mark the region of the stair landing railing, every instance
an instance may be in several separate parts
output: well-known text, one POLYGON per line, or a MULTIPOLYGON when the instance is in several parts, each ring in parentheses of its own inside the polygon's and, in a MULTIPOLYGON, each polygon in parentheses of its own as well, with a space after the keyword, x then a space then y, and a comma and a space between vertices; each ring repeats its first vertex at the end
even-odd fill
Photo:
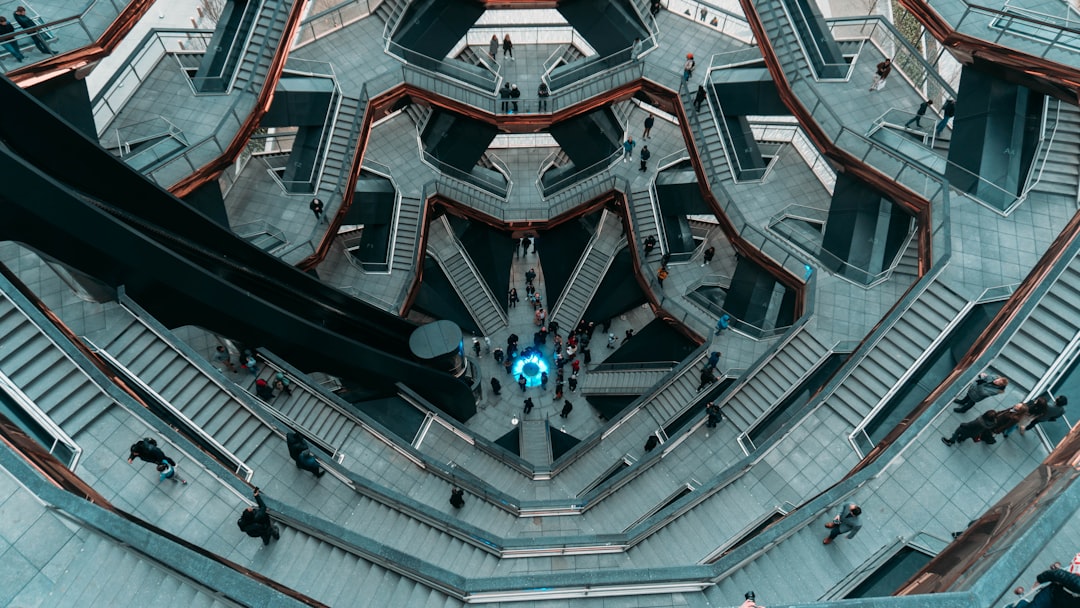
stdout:
POLYGON ((1074 66, 1076 53, 1080 51, 1080 25, 1071 20, 1012 6, 1007 3, 1003 8, 999 9, 968 3, 964 13, 954 24, 954 30, 1003 47, 1074 66))
MULTIPOLYGON (((81 12, 60 17, 47 22, 27 3, 21 3, 28 8, 27 13, 37 25, 28 29, 16 29, 11 42, 21 47, 35 48, 30 36, 37 35, 42 37, 53 51, 62 53, 83 48, 96 43, 98 39, 117 19, 128 4, 128 0, 93 0, 81 12)), ((16 62, 7 49, 0 49, 0 70, 4 73, 28 65, 22 62, 16 62)), ((49 3, 49 10, 63 11, 67 7, 77 3, 49 3)), ((17 3, 6 3, 3 11, 13 10, 17 3)))
POLYGON ((39 440, 49 452, 73 472, 76 468, 82 455, 82 448, 54 421, 29 398, 22 391, 8 376, 0 372, 0 393, 4 394, 15 406, 15 411, 6 414, 9 419, 25 430, 32 429, 27 435, 39 440), (20 412, 25 416, 20 416, 20 412))

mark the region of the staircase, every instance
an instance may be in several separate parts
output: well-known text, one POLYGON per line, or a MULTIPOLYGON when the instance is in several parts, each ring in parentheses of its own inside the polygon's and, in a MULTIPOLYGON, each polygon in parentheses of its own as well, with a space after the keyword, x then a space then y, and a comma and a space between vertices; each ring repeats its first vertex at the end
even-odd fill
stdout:
POLYGON ((1032 167, 1038 181, 1031 187, 1031 191, 1058 196, 1066 196, 1072 201, 1077 200, 1078 186, 1078 175, 1080 175, 1080 110, 1077 106, 1054 99, 1048 102, 1048 121, 1056 119, 1056 128, 1051 146, 1042 148, 1032 167))
POLYGON ((398 210, 395 216, 395 232, 392 245, 393 249, 391 257, 391 271, 406 272, 412 271, 419 262, 417 258, 416 245, 427 208, 424 200, 417 196, 402 196, 398 200, 398 210))
POLYGON ((283 38, 284 29, 294 4, 285 0, 263 0, 263 4, 250 31, 250 37, 241 58, 234 82, 234 88, 241 91, 247 90, 255 94, 261 88, 270 68, 278 44, 289 42, 283 38))
POLYGON ((687 407, 694 403, 707 388, 702 391, 696 390, 700 383, 700 373, 708 356, 708 352, 701 352, 698 357, 688 361, 680 372, 646 400, 644 407, 650 414, 658 426, 663 426, 669 421, 675 418, 687 407))
POLYGON ((814 337, 804 326, 785 344, 777 348, 775 354, 754 371, 744 376, 727 399, 723 409, 724 416, 741 432, 749 430, 756 422, 770 411, 789 392, 797 388, 802 380, 830 355, 831 349, 814 337))
POLYGON ((340 200, 351 175, 353 158, 363 114, 360 110, 360 99, 342 94, 324 158, 322 170, 319 179, 319 186, 316 196, 328 204, 332 201, 340 200))
POLYGON ((611 370, 591 370, 585 375, 581 390, 584 395, 642 395, 663 378, 670 370, 672 366, 667 367, 639 369, 611 370))
MULTIPOLYGON (((372 13, 383 23, 387 24, 392 22, 396 23, 404 12, 408 7, 410 0, 382 0, 372 13)), ((392 32, 384 32, 387 34, 392 34, 392 32)))
POLYGON ((519 452, 522 459, 535 465, 542 467, 549 466, 552 462, 552 452, 548 424, 548 420, 522 420, 519 433, 519 452))
POLYGON ((450 280, 462 301, 484 335, 492 335, 508 325, 508 317, 489 287, 468 258, 461 244, 451 230, 448 219, 444 216, 431 223, 428 233, 427 252, 433 256, 450 280))
POLYGON ((653 205, 650 187, 645 187, 631 192, 628 201, 635 234, 639 244, 650 236, 655 237, 659 243, 664 243, 664 238, 658 222, 656 210, 653 205))
POLYGON ((4 291, 12 288, 4 281, 3 288, 0 292, 0 344, 0 373, 6 376, 44 413, 69 436, 73 438, 113 405, 113 401, 44 333, 29 315, 38 316, 35 308, 26 314, 4 291))
POLYGON ((825 401, 825 405, 853 427, 857 426, 914 365, 955 319, 969 302, 937 279, 911 305, 892 326, 887 329, 843 381, 825 401))
POLYGON ((918 246, 919 236, 917 232, 912 237, 892 272, 894 279, 905 282, 914 282, 919 276, 919 270, 918 266, 919 260, 918 246))
POLYGON ((560 298, 551 311, 550 320, 557 321, 559 327, 568 328, 575 327, 582 317, 619 249, 626 244, 622 234, 622 227, 618 216, 605 210, 592 238, 560 298))
MULTIPOLYGON (((271 427, 224 388, 212 369, 200 367, 173 343, 177 340, 163 328, 148 320, 146 313, 135 310, 134 304, 124 303, 129 316, 126 322, 119 319, 103 332, 103 337, 95 337, 95 343, 204 432, 213 438, 241 462, 246 463, 263 444, 280 442, 271 427)), ((248 374, 244 369, 239 374, 248 374)))
POLYGON ((1010 339, 993 363, 993 368, 1010 379, 1011 383, 1026 393, 1035 388, 1051 363, 1068 350, 1067 346, 1076 336, 1080 328, 1077 324, 1077 308, 1080 303, 1080 257, 1074 257, 1010 339))
POLYGON ((215 590, 166 567, 161 560, 151 558, 129 545, 95 532, 90 527, 82 527, 63 516, 4 471, 0 469, 0 483, 6 490, 0 499, 10 505, 18 505, 18 519, 0 524, 0 535, 15 539, 24 533, 23 542, 33 546, 37 556, 33 564, 24 560, 19 564, 23 572, 33 572, 4 590, 11 606, 47 605, 52 606, 129 606, 166 604, 191 608, 234 608, 240 605, 227 599, 223 590, 215 590))
POLYGON ((792 78, 796 74, 813 80, 814 76, 807 58, 804 54, 797 36, 795 24, 788 18, 783 4, 784 0, 753 0, 754 8, 761 22, 769 44, 788 77, 792 78))

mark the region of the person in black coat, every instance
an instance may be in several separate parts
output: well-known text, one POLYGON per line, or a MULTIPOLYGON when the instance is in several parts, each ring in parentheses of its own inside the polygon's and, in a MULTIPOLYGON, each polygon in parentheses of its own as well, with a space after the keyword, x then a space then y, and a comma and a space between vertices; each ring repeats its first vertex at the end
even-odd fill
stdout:
MULTIPOLYGON (((19 24, 22 29, 28 29, 36 27, 38 24, 33 21, 26 13, 26 7, 18 6, 14 13, 14 19, 19 24)), ((48 45, 40 32, 31 33, 31 38, 38 50, 43 53, 48 54, 57 54, 57 51, 52 50, 48 45)))
POLYGON ((317 460, 311 452, 309 446, 301 435, 295 432, 291 432, 286 435, 289 452, 297 468, 311 472, 317 477, 323 476, 325 472, 319 464, 317 460))
POLYGON ((560 413, 560 417, 567 418, 571 412, 573 408, 572 404, 569 400, 565 400, 564 405, 560 413))
POLYGON ((996 424, 997 414, 994 410, 988 410, 974 420, 960 424, 950 438, 942 437, 941 440, 946 446, 951 446, 966 439, 977 439, 989 443, 994 443, 992 435, 992 430, 996 424))
POLYGON ((242 513, 237 522, 239 528, 249 536, 254 537, 261 537, 264 545, 269 545, 271 538, 276 539, 280 538, 279 530, 273 523, 267 512, 266 504, 261 497, 260 488, 255 488, 253 494, 258 506, 254 507, 247 507, 242 513))
POLYGON ((461 488, 455 487, 452 490, 450 499, 449 500, 450 504, 456 509, 459 509, 464 506, 465 502, 463 496, 464 492, 461 488))
POLYGON ((156 440, 149 438, 145 438, 140 440, 131 446, 127 462, 131 464, 136 457, 143 461, 156 465, 164 461, 168 462, 171 465, 175 466, 176 462, 164 454, 161 449, 157 447, 156 440))

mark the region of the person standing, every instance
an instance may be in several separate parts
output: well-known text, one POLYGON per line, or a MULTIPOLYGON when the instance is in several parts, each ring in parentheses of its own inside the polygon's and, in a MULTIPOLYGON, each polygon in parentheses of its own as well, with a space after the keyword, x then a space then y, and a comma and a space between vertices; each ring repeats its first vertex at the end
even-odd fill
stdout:
POLYGON ((693 103, 695 112, 699 111, 702 104, 706 99, 707 95, 707 91, 703 85, 699 85, 697 89, 693 103))
POLYGON ((633 157, 633 151, 635 144, 635 142, 632 137, 628 134, 622 145, 624 154, 623 157, 623 163, 629 162, 633 157))
POLYGON ((942 107, 942 119, 938 122, 935 133, 935 137, 939 137, 955 114, 955 100, 949 98, 942 107))
POLYGON ((969 410, 978 402, 993 396, 999 395, 1003 393, 1008 385, 1008 379, 1000 376, 991 378, 987 373, 980 373, 975 382, 969 389, 964 397, 953 401, 959 406, 954 408, 954 412, 963 413, 969 410))
POLYGON ((647 161, 651 158, 651 154, 647 145, 644 145, 641 151, 639 156, 640 160, 640 164, 639 171, 644 172, 647 168, 647 161))
POLYGON ((614 333, 610 333, 608 337, 607 344, 607 348, 612 349, 616 348, 615 343, 616 345, 617 339, 614 333))
POLYGON ((0 46, 2 46, 20 63, 25 60, 25 56, 21 51, 18 44, 14 39, 14 26, 7 21, 6 17, 0 16, 0 46))
POLYGON ((655 17, 659 13, 662 8, 662 0, 650 0, 650 11, 651 15, 655 17))
POLYGON ((930 107, 934 104, 932 99, 929 99, 922 102, 919 106, 915 114, 915 116, 904 124, 905 128, 913 124, 917 127, 921 127, 921 120, 925 115, 930 107))
POLYGON ((171 464, 166 460, 162 460, 157 466, 157 470, 160 474, 159 477, 159 481, 165 481, 166 479, 170 479, 175 483, 179 483, 186 486, 188 482, 177 474, 175 466, 171 464))
POLYGON ((509 82, 505 82, 499 91, 499 95, 501 102, 501 109, 503 113, 508 113, 510 108, 511 89, 509 82))
POLYGON ((329 223, 324 213, 324 203, 318 198, 313 198, 308 208, 311 210, 318 221, 322 221, 324 223, 329 223))
POLYGON ((538 101, 538 111, 543 112, 547 111, 547 99, 550 95, 550 91, 546 82, 541 82, 538 87, 537 93, 538 101))
POLYGON ((683 79, 684 82, 688 82, 693 73, 696 66, 696 62, 694 60, 694 56, 691 52, 686 55, 686 60, 684 64, 683 79))
POLYGON ((643 139, 650 139, 651 128, 655 125, 655 117, 651 113, 646 116, 644 123, 644 130, 642 135, 643 139))
POLYGON ((519 374, 518 381, 519 386, 523 394, 526 390, 527 384, 527 380, 524 374, 519 374))
POLYGON ((503 58, 509 56, 512 61, 516 61, 513 55, 513 44, 510 36, 507 32, 504 36, 502 43, 503 54, 503 58))
POLYGON ((630 54, 630 59, 633 61, 637 61, 640 54, 642 50, 642 43, 639 37, 635 37, 634 41, 631 47, 630 54))
POLYGON ((512 113, 518 113, 519 111, 518 100, 522 94, 516 84, 512 84, 510 93, 512 108, 512 113))
MULTIPOLYGON (((19 24, 22 29, 30 29, 38 26, 30 17, 26 15, 26 9, 22 6, 18 6, 14 13, 14 19, 19 24)), ((52 50, 48 45, 40 31, 31 34, 30 36, 36 47, 41 52, 47 54, 57 54, 57 51, 52 50)))
POLYGON ((560 415, 561 418, 567 418, 572 411, 573 407, 572 403, 568 400, 565 399, 563 407, 561 410, 560 415))
POLYGON ((718 351, 712 351, 709 357, 707 362, 706 369, 713 370, 717 368, 719 360, 721 357, 721 353, 718 351))
POLYGON ((454 487, 451 492, 451 496, 449 500, 451 506, 456 509, 460 509, 464 506, 465 502, 463 497, 464 493, 463 489, 458 487, 454 487))
POLYGON ((657 272, 657 278, 661 291, 663 288, 663 284, 664 280, 668 277, 668 271, 665 266, 662 265, 657 272))
POLYGON ((852 503, 844 509, 830 522, 825 524, 825 527, 830 529, 830 533, 822 542, 826 545, 831 544, 833 540, 841 534, 846 533, 849 539, 854 537, 862 526, 860 519, 862 511, 856 503, 852 503))
POLYGON ((945 445, 950 447, 967 439, 980 440, 992 443, 991 429, 995 426, 997 414, 994 410, 988 410, 974 420, 960 424, 954 431, 950 437, 942 437, 941 440, 945 445))
POLYGON ((573 371, 570 376, 568 380, 568 387, 571 392, 575 392, 578 385, 577 371, 573 371))
POLYGON ((267 508, 262 498, 260 489, 256 487, 252 493, 257 503, 257 508, 248 506, 242 513, 237 522, 239 528, 250 537, 261 537, 264 545, 269 545, 272 537, 275 541, 280 538, 279 530, 273 523, 267 512, 267 508))
POLYGON ((710 246, 704 251, 702 267, 706 265, 710 264, 715 255, 715 251, 716 251, 714 246, 710 246))
POLYGON ((496 34, 493 34, 489 42, 488 53, 491 59, 495 61, 498 52, 499 46, 499 41, 496 34))
POLYGON ((492 376, 490 383, 494 396, 499 396, 501 393, 501 382, 496 378, 492 376))
POLYGON ((528 285, 532 285, 536 278, 537 274, 534 268, 530 268, 525 274, 526 281, 528 285))
POLYGON ((869 91, 873 92, 884 88, 885 81, 891 72, 892 66, 892 62, 891 58, 887 58, 882 62, 878 63, 876 66, 875 75, 869 91))
POLYGON ((1001 434, 1003 438, 1007 438, 1011 431, 1018 426, 1022 419, 1026 418, 1028 411, 1028 405, 1022 402, 999 412, 995 421, 993 429, 991 430, 992 434, 1001 434))
POLYGON ((549 377, 546 371, 542 371, 541 374, 541 389, 546 390, 549 379, 549 377))
POLYGON ((517 293, 516 288, 510 288, 508 292, 508 301, 510 307, 515 307, 519 300, 519 297, 517 293))
POLYGON ((526 398, 523 403, 523 410, 525 415, 528 415, 532 410, 534 406, 533 400, 530 398, 526 398))

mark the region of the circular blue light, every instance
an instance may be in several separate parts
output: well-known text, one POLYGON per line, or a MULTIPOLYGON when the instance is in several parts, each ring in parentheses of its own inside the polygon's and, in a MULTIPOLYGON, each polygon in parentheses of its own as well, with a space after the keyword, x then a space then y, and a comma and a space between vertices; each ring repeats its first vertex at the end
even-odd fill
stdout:
POLYGON ((528 355, 517 358, 512 367, 513 376, 516 380, 523 374, 526 379, 526 386, 539 386, 541 383, 541 374, 549 370, 549 364, 540 353, 531 352, 528 355))

